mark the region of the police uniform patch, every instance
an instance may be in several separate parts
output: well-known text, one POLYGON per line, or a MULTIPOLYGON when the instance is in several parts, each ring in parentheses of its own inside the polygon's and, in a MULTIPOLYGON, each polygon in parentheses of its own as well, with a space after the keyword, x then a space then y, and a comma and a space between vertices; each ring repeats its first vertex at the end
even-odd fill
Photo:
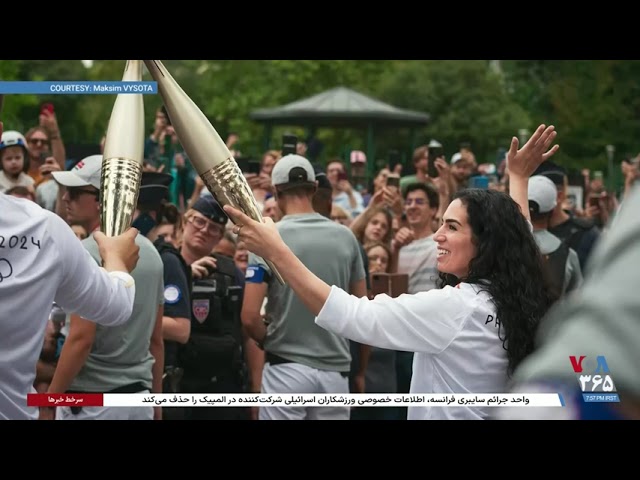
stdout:
POLYGON ((164 290, 164 297, 165 303, 171 304, 175 304, 180 300, 181 296, 181 292, 179 288, 175 285, 167 285, 164 290))
POLYGON ((192 303, 192 308, 194 316, 198 322, 202 324, 205 321, 209 314, 210 306, 208 299, 194 299, 192 303))

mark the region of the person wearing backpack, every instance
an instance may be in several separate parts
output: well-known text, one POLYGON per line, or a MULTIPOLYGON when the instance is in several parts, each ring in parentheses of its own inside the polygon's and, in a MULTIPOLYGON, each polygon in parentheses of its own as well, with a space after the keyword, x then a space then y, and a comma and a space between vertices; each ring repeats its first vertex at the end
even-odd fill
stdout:
POLYGON ((549 232, 550 219, 557 203, 557 190, 552 180, 542 175, 536 175, 529 178, 528 196, 530 213, 534 238, 545 260, 550 281, 558 298, 579 287, 582 283, 583 278, 578 255, 568 244, 549 232))
POLYGON ((557 191, 556 206, 551 214, 547 230, 564 242, 578 254, 581 270, 584 273, 590 255, 593 249, 598 242, 601 234, 600 229, 590 220, 576 216, 564 210, 562 206, 568 194, 568 178, 566 170, 561 166, 549 161, 544 161, 531 176, 543 175, 548 178, 555 184, 557 191))

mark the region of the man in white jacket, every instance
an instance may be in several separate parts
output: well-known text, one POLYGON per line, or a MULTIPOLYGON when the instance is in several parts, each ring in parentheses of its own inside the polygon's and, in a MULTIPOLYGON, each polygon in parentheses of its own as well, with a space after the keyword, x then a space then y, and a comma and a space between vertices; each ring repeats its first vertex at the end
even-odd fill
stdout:
POLYGON ((99 245, 104 268, 100 268, 83 247, 71 229, 61 218, 30 201, 0 194, 0 276, 0 301, 2 305, 0 324, 0 419, 36 419, 38 414, 37 407, 27 407, 27 393, 35 393, 33 386, 37 364, 44 338, 47 320, 54 301, 66 311, 75 312, 104 325, 118 325, 128 320, 132 311, 136 284, 129 274, 137 264, 139 248, 135 245, 136 229, 132 229, 120 236, 109 238, 98 231, 95 235, 99 245))

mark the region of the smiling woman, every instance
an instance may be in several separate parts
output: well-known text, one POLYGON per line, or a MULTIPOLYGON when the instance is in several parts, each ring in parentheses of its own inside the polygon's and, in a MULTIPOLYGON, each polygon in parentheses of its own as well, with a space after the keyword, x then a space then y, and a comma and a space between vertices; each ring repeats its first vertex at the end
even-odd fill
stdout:
MULTIPOLYGON (((559 146, 549 148, 556 135, 554 128, 541 125, 522 148, 518 150, 518 139, 514 136, 507 158, 510 171, 510 197, 500 192, 472 189, 459 192, 443 216, 443 224, 433 237, 439 247, 438 268, 441 274, 441 288, 395 298, 380 294, 373 299, 355 297, 336 287, 328 285, 309 271, 282 241, 275 224, 267 219, 264 224, 254 221, 235 209, 225 206, 225 211, 238 224, 244 225, 239 235, 250 251, 272 261, 282 273, 285 280, 309 309, 317 315, 316 322, 319 326, 357 342, 381 348, 415 352, 410 393, 497 393, 506 391, 510 374, 523 358, 532 351, 535 329, 553 300, 543 276, 542 260, 533 238, 528 209, 528 178, 540 164, 556 152, 559 146)), ((445 407, 410 407, 408 419, 483 419, 489 416, 489 408, 454 405, 445 407)))
POLYGON ((495 191, 480 189, 467 189, 459 192, 445 213, 443 226, 436 233, 434 238, 438 245, 438 269, 440 273, 439 287, 456 286, 463 282, 476 286, 480 290, 488 293, 496 310, 495 321, 499 336, 507 353, 508 372, 512 373, 515 368, 533 348, 533 337, 539 321, 556 298, 552 296, 543 268, 543 262, 531 231, 531 225, 520 212, 519 207, 508 195, 495 191))
POLYGON ((476 255, 477 249, 473 241, 473 232, 468 220, 467 207, 459 200, 454 200, 449 206, 443 219, 443 223, 441 227, 434 236, 438 248, 437 263, 438 271, 459 278, 465 278, 469 270, 470 263, 476 255))

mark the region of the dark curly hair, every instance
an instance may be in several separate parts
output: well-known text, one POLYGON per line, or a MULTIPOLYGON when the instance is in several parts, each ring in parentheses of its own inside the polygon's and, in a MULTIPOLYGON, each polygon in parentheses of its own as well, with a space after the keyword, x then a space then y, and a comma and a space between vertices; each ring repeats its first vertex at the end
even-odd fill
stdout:
POLYGON ((466 206, 468 219, 472 232, 472 240, 477 249, 477 256, 470 261, 467 277, 458 279, 455 275, 440 273, 439 288, 448 285, 454 286, 461 281, 478 285, 484 291, 488 292, 495 304, 500 337, 508 357, 508 375, 510 376, 521 361, 533 351, 538 324, 557 297, 553 292, 543 258, 531 232, 530 227, 516 202, 505 193, 490 190, 466 189, 458 192, 454 197, 466 206))

